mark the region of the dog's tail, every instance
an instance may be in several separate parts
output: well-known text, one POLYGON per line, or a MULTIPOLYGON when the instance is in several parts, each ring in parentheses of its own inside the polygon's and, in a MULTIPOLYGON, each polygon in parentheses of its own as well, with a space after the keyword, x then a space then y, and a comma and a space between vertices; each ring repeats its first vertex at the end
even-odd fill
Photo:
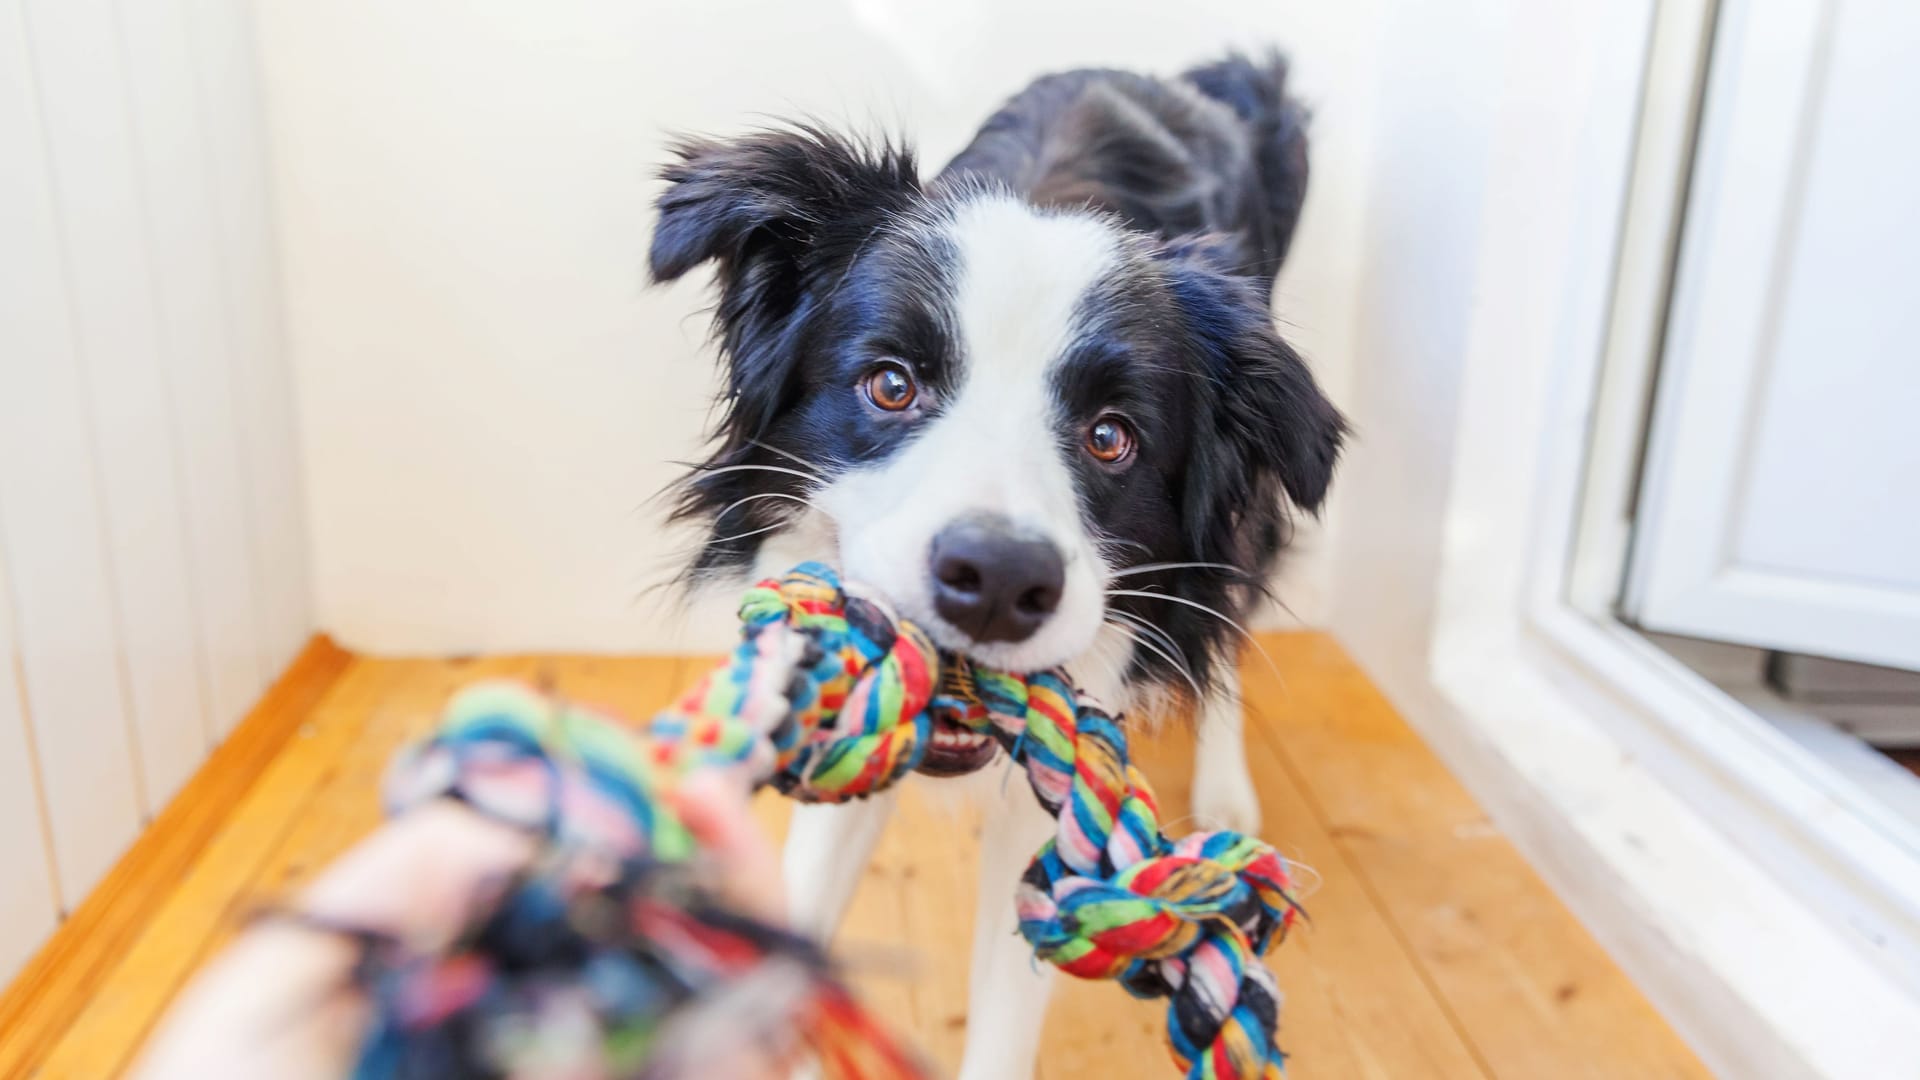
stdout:
POLYGON ((1262 191, 1256 201, 1254 240, 1259 246, 1264 275, 1270 281, 1285 260, 1300 216, 1308 184, 1308 109, 1286 93, 1288 62, 1283 54, 1274 49, 1258 60, 1236 52, 1221 60, 1189 70, 1182 77, 1202 93, 1229 106, 1251 128, 1251 145, 1262 191))

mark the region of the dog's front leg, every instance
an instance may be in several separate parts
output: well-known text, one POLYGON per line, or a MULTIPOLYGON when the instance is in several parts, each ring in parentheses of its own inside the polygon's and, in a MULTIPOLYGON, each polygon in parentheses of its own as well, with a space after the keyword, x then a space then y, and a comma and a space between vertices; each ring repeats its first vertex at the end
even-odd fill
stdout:
POLYGON ((1009 776, 1004 796, 987 799, 983 829, 969 992, 968 1026, 959 1080, 1026 1080, 1033 1075, 1053 976, 1052 966, 1036 960, 1028 943, 1019 935, 1014 902, 1017 885, 1028 864, 1055 829, 1055 820, 1044 811, 1021 775, 1009 776))
POLYGON ((1240 692, 1240 678, 1237 669, 1230 666, 1220 670, 1201 709, 1198 721, 1191 803, 1196 821, 1205 829, 1226 829, 1257 836, 1261 823, 1261 807, 1248 767, 1244 733, 1244 705, 1240 692))
POLYGON ((801 804, 793 812, 782 861, 793 927, 823 943, 831 942, 897 803, 898 787, 864 799, 840 804, 801 804))

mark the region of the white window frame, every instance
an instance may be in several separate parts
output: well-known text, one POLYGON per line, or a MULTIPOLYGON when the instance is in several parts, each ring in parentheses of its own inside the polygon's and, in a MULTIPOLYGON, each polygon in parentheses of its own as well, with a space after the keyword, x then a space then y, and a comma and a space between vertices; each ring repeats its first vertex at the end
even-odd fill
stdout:
POLYGON ((1714 14, 1712 0, 1586 0, 1563 4, 1513 4, 1508 40, 1528 44, 1508 56, 1483 219, 1426 676, 1437 704, 1410 710, 1416 725, 1714 1070, 1729 1076, 1912 1076, 1912 1033, 1920 1030, 1920 861, 1843 779, 1612 617, 1626 545, 1625 517, 1679 211, 1698 82, 1714 14))

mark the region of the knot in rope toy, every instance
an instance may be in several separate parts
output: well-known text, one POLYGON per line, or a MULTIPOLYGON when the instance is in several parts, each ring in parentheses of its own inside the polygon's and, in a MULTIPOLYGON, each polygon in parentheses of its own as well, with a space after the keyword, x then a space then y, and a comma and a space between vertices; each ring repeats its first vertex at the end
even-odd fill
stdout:
MULTIPOLYGON (((1014 676, 941 654, 919 628, 894 617, 884 603, 844 587, 830 568, 810 563, 750 590, 742 604, 743 638, 732 655, 640 733, 584 710, 554 709, 526 693, 479 687, 456 699, 438 736, 403 760, 388 788, 391 805, 451 794, 486 812, 540 831, 557 851, 589 851, 625 867, 682 864, 696 855, 693 839, 661 802, 661 792, 692 768, 732 768, 806 801, 839 801, 868 795, 898 781, 922 761, 934 722, 947 721, 989 735, 1019 766, 1059 828, 1026 870, 1016 899, 1021 931, 1040 957, 1081 978, 1116 978, 1137 997, 1167 997, 1169 1045, 1187 1078, 1214 1080, 1280 1077, 1277 987, 1260 958, 1298 916, 1284 861, 1268 844, 1231 832, 1201 832, 1175 840, 1165 836, 1152 790, 1130 760, 1123 726, 1056 671, 1014 676)), ((818 960, 777 932, 716 919, 709 914, 703 931, 739 939, 717 953, 802 957, 813 987, 808 1038, 834 1076, 909 1076, 917 1071, 849 1001, 818 960)), ((531 904, 574 953, 592 952, 550 884, 511 893, 501 912, 531 904)), ((659 1019, 626 996, 587 1008, 601 1032, 640 1030, 659 1019)), ((645 906, 655 893, 596 881, 583 892, 577 863, 556 877, 601 905, 645 906)), ((680 995, 642 994, 651 1008, 691 998, 726 972, 712 963, 680 995)), ((445 959, 415 960, 388 982, 417 988, 445 959)), ((429 1025, 397 1025, 384 1023, 386 1054, 429 1025)), ((599 946, 627 959, 652 947, 626 934, 599 946)), ((479 993, 429 1011, 437 1024, 485 999, 479 993)), ((383 1018, 407 1011, 398 991, 380 999, 383 1018)), ((505 1027, 526 1031, 524 1014, 505 1027)))
POLYGON ((1021 932, 1041 958, 1080 978, 1117 978, 1137 997, 1167 997, 1169 1047, 1190 1079, 1279 1077, 1283 1057, 1275 1043, 1280 994, 1261 957, 1292 923, 1300 909, 1290 895, 1286 863, 1273 848, 1257 839, 1226 831, 1195 833, 1175 841, 1164 835, 1156 800, 1143 775, 1130 763, 1124 728, 1094 702, 1076 698, 1068 679, 1054 671, 1021 677, 960 663, 952 667, 935 706, 972 728, 988 730, 1026 772, 1032 791, 1058 822, 1056 834, 1028 866, 1016 901, 1021 932))
POLYGON ((740 607, 743 640, 726 662, 703 678, 671 709, 656 717, 649 732, 661 761, 685 764, 689 754, 708 764, 742 766, 758 781, 770 781, 782 792, 807 802, 838 802, 871 794, 898 782, 921 761, 933 723, 929 711, 940 655, 919 627, 899 621, 879 602, 847 593, 827 568, 808 563, 778 582, 764 581, 747 592, 740 607))

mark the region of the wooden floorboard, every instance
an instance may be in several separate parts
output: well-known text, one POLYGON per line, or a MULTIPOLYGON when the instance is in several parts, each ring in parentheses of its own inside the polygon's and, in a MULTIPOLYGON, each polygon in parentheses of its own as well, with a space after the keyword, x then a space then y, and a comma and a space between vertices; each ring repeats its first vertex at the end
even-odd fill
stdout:
POLYGON ((148 925, 54 1049, 42 1070, 42 1076, 101 1077, 114 1075, 138 1047, 172 995, 245 917, 249 884, 272 850, 305 814, 325 777, 364 729, 382 687, 406 674, 405 670, 357 661, 306 719, 298 735, 232 811, 224 828, 213 838, 181 884, 169 894, 156 897, 148 925))
MULTIPOLYGON (((1412 964, 1385 908, 1375 902, 1339 845, 1267 742, 1256 735, 1248 739, 1248 752, 1269 835, 1284 854, 1298 865, 1301 892, 1311 920, 1271 955, 1271 961, 1283 991, 1282 1046, 1291 1057, 1288 1072, 1293 1080, 1322 1078, 1477 1077, 1484 1071, 1416 965, 1412 964)), ((1183 731, 1170 731, 1144 745, 1141 756, 1171 820, 1179 820, 1189 803, 1192 739, 1183 731)))
MULTIPOLYGON (((1286 995, 1282 1035, 1292 1080, 1359 1077, 1705 1076, 1697 1062, 1335 644, 1319 634, 1266 636, 1276 673, 1257 657, 1246 664, 1250 761, 1272 838, 1310 873, 1310 920, 1271 958, 1286 995)), ((495 675, 530 679, 633 716, 653 712, 698 671, 699 660, 506 656, 472 661, 356 660, 307 706, 303 720, 215 818, 195 826, 194 858, 114 924, 112 950, 90 946, 87 971, 37 964, 39 985, 68 985, 66 1009, 23 1006, 20 985, 0 1001, 0 1076, 103 1078, 123 1070, 173 994, 253 907, 297 886, 379 820, 378 783, 392 751, 425 730, 450 692, 466 682, 495 675)), ((867 873, 837 945, 859 989, 947 1070, 956 1066, 966 1032, 966 976, 978 815, 913 785, 867 873)), ((1161 1009, 1105 986, 1064 980, 1050 1016, 1041 1077, 1171 1076, 1161 1037, 1161 1009)), ((1191 738, 1179 731, 1141 739, 1137 754, 1158 789, 1169 822, 1187 815, 1191 738)), ((774 832, 784 829, 789 806, 765 794, 755 811, 774 832)))
POLYGON ((174 890, 196 867, 209 840, 229 824, 231 808, 247 796, 353 660, 326 637, 316 637, 181 789, 95 889, 73 910, 0 998, 0 1077, 27 1076, 39 1071, 84 1011, 100 998, 123 964, 128 947, 149 930, 158 901, 174 890))
POLYGON ((1378 691, 1335 643, 1321 635, 1278 635, 1265 640, 1274 665, 1244 664, 1245 693, 1256 716, 1248 728, 1276 752, 1337 844, 1356 882, 1375 900, 1487 1073, 1504 1077, 1703 1077, 1709 1074, 1378 691))

